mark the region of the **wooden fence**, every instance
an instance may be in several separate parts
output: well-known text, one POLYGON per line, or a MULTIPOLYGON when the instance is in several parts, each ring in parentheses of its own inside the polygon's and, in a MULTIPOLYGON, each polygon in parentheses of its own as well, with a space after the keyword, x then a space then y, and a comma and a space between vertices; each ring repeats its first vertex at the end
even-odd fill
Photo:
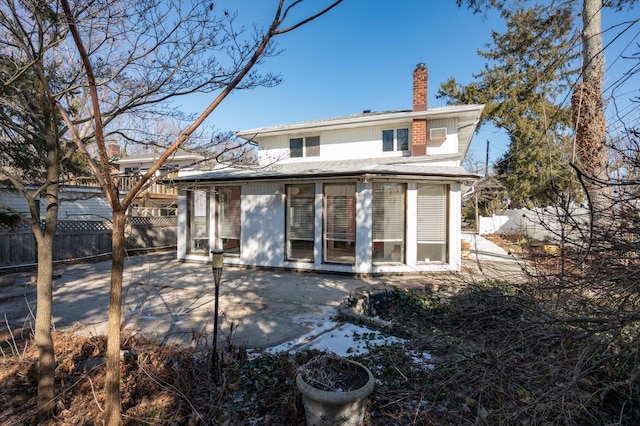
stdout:
MULTIPOLYGON (((59 221, 53 251, 55 261, 85 258, 110 253, 111 249, 112 224, 108 221, 59 221)), ((133 217, 128 221, 125 233, 127 249, 151 249, 172 246, 176 246, 176 237, 177 219, 174 215, 164 217, 133 217)), ((23 223, 14 228, 0 223, 0 267, 32 264, 37 262, 35 238, 30 227, 23 223)))

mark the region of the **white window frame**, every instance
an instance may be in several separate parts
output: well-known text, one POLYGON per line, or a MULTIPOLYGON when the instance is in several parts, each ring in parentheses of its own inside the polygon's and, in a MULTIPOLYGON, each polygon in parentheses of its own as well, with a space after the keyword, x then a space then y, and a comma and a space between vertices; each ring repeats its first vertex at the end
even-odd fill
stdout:
POLYGON ((382 146, 382 152, 388 153, 395 152, 409 152, 411 148, 410 134, 410 128, 404 128, 390 129, 382 129, 382 134, 381 138, 382 146), (405 130, 407 133, 407 149, 403 150, 399 149, 399 145, 398 132, 401 130, 405 130), (392 150, 384 150, 384 136, 385 132, 391 132, 392 136, 392 150))
POLYGON ((210 196, 209 191, 202 189, 189 191, 188 196, 188 242, 187 253, 209 255, 209 237, 210 229, 209 198, 210 196))
POLYGON ((289 138, 289 158, 299 158, 316 157, 320 157, 320 135, 315 135, 313 136, 297 137, 293 137, 289 138), (301 156, 292 156, 291 147, 291 140, 298 140, 302 140, 302 152, 301 156), (317 145, 317 154, 312 154, 314 155, 309 154, 308 143, 308 139, 317 139, 318 144, 317 145))

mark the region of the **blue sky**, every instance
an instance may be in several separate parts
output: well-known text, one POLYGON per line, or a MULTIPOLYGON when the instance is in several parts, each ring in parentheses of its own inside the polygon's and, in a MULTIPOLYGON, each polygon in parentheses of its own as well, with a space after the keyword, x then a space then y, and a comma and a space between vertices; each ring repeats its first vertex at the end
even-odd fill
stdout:
MULTIPOLYGON (((455 0, 346 0, 326 15, 292 32, 278 37, 277 42, 284 51, 278 56, 267 60, 260 69, 280 73, 284 80, 279 86, 234 92, 216 109, 207 124, 221 130, 238 130, 359 113, 366 109, 374 111, 412 109, 412 73, 417 63, 424 62, 429 70, 428 101, 430 107, 444 105, 444 100, 435 98, 439 85, 452 76, 462 85, 471 82, 474 74, 483 69, 484 61, 476 52, 491 42, 491 30, 502 31, 505 26, 495 11, 484 17, 456 7, 455 0)), ((273 16, 277 0, 219 0, 215 7, 238 11, 238 22, 251 28, 252 23, 267 24, 273 16)), ((477 158, 484 161, 488 139, 490 143, 490 162, 496 161, 508 148, 505 134, 487 127, 474 137, 471 150, 477 158)), ((640 51, 638 33, 640 25, 637 21, 626 37, 607 48, 607 61, 618 56, 624 47, 628 56, 640 51)), ((193 97, 182 103, 186 111, 199 112, 211 101, 206 97, 193 97)), ((626 97, 639 96, 640 84, 637 79, 617 90, 626 97)), ((628 13, 614 15, 610 12, 603 15, 604 23, 638 19, 628 13)), ((308 0, 301 11, 316 10, 331 2, 327 0, 308 0)), ((630 66, 628 61, 618 60, 614 64, 623 70, 630 66)), ((615 81, 616 76, 610 76, 608 81, 615 81)))

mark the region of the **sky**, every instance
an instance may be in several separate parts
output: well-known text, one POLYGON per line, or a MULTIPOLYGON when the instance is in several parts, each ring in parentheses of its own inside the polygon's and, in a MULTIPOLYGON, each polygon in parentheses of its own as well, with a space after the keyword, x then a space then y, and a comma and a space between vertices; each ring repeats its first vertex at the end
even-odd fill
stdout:
MULTIPOLYGON (((453 76, 461 85, 473 82, 473 74, 482 70, 485 62, 477 53, 477 49, 486 49, 491 42, 491 30, 502 32, 506 26, 494 11, 485 16, 457 7, 454 0, 345 0, 341 4, 320 18, 276 39, 283 52, 279 56, 268 59, 259 69, 280 74, 284 81, 277 87, 235 91, 214 111, 206 124, 222 131, 235 131, 359 113, 364 110, 379 111, 412 109, 412 74, 416 64, 424 62, 428 69, 428 107, 445 106, 444 100, 435 97, 441 83, 453 76)), ((603 12, 603 28, 625 21, 636 21, 625 33, 605 49, 606 61, 614 64, 607 76, 610 89, 623 73, 639 62, 640 7, 625 13, 603 12), (635 53, 635 59, 622 59, 621 54, 631 56, 635 53)), ((218 0, 215 7, 238 11, 238 21, 250 29, 253 23, 266 26, 272 18, 278 0, 218 0)), ((508 139, 503 132, 487 126, 474 136, 470 152, 483 163, 488 150, 490 164, 498 159, 508 149, 508 139)), ((640 77, 636 76, 621 87, 614 86, 619 99, 640 98, 640 77)), ((199 112, 212 100, 210 96, 193 96, 181 105, 186 111, 199 112)), ((330 0, 308 0, 300 12, 316 11, 329 4, 330 0)), ((623 27, 619 26, 603 35, 607 45, 623 27)), ((631 114, 638 118, 637 108, 631 114)))

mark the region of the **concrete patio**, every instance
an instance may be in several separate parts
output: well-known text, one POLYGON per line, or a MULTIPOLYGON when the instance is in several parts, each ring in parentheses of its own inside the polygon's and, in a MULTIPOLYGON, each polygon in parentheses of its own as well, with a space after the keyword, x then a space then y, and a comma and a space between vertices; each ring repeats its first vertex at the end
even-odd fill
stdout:
MULTIPOLYGON (((433 291, 452 292, 465 284, 486 277, 507 279, 510 275, 516 280, 521 267, 505 251, 481 237, 464 235, 472 239, 470 259, 465 260, 462 274, 448 273, 368 277, 275 270, 224 268, 220 287, 220 338, 232 337, 234 344, 246 344, 248 348, 267 348, 293 340, 312 331, 337 313, 337 307, 351 294, 381 290, 392 285, 427 288, 433 291)), ((123 291, 123 326, 133 333, 143 333, 164 343, 195 346, 211 344, 215 290, 210 265, 198 263, 178 263, 173 252, 163 252, 130 257, 126 260, 123 291)), ((74 327, 76 331, 95 335, 106 334, 106 325, 111 261, 55 267, 53 320, 57 331, 74 327)), ((6 319, 0 327, 3 342, 9 336, 8 331, 26 336, 33 331, 36 300, 33 273, 3 274, 0 301, 0 316, 6 319)))

